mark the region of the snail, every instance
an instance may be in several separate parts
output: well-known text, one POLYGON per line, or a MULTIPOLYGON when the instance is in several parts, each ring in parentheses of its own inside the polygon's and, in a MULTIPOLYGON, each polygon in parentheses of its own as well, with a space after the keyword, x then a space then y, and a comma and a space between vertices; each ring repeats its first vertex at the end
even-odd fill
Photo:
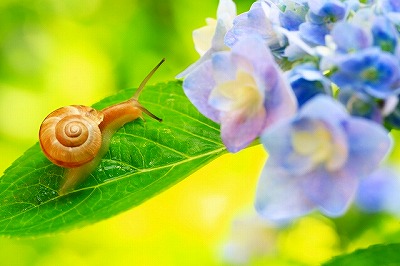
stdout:
POLYGON ((102 110, 97 110, 87 106, 77 105, 73 105, 60 108, 52 112, 45 118, 40 127, 39 134, 40 147, 47 158, 53 163, 66 169, 64 172, 63 181, 59 190, 59 194, 63 195, 71 191, 81 182, 88 177, 91 172, 98 166, 103 156, 108 150, 113 134, 126 123, 142 117, 142 112, 161 122, 162 120, 143 107, 138 101, 138 99, 146 83, 165 60, 163 58, 146 77, 141 83, 132 98, 124 102, 113 105, 102 110))

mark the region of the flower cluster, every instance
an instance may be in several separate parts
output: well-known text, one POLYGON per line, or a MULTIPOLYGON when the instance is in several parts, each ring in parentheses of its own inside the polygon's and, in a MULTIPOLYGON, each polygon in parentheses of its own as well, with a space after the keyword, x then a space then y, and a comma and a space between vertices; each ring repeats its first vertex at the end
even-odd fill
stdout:
POLYGON ((343 214, 356 196, 362 180, 373 173, 390 150, 391 142, 388 130, 400 129, 400 106, 399 102, 400 86, 400 6, 397 0, 260 0, 255 2, 248 11, 236 16, 236 5, 230 0, 220 0, 216 20, 207 19, 208 26, 194 32, 195 47, 202 57, 177 76, 184 79, 183 87, 187 96, 200 112, 221 125, 221 138, 229 151, 236 152, 248 146, 256 139, 260 139, 269 155, 259 180, 255 203, 257 211, 268 220, 280 223, 289 221, 317 209, 329 216, 338 216, 343 214))

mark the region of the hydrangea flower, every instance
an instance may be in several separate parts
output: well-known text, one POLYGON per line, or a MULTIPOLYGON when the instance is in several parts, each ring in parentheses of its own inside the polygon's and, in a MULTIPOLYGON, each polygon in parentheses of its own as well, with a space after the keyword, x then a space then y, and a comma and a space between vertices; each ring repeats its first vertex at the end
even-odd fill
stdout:
POLYGON ((374 14, 372 10, 368 9, 364 9, 357 12, 352 20, 339 22, 333 28, 331 32, 332 37, 337 46, 339 53, 350 53, 374 46, 379 48, 383 51, 395 54, 399 37, 399 33, 388 18, 374 14), (346 35, 342 33, 346 31, 346 35))
POLYGON ((289 221, 317 209, 329 216, 339 216, 345 212, 355 195, 360 178, 367 176, 375 170, 390 148, 391 142, 387 132, 382 126, 366 119, 349 116, 341 104, 327 96, 316 96, 302 107, 294 118, 282 121, 268 128, 262 135, 262 142, 268 152, 269 156, 258 183, 255 206, 259 213, 265 218, 278 223, 289 221))
POLYGON ((270 51, 258 36, 250 36, 240 40, 233 46, 231 51, 226 51, 214 53, 211 60, 209 60, 196 69, 184 80, 183 87, 186 94, 199 111, 211 119, 221 124, 221 137, 230 152, 236 152, 249 145, 267 127, 281 119, 291 116, 296 112, 297 104, 294 94, 290 87, 286 82, 270 51))
MULTIPOLYGON (((328 216, 337 216, 343 214, 353 199, 360 180, 374 170, 389 149, 390 140, 385 129, 400 129, 400 6, 397 0, 258 0, 251 6, 250 10, 220 25, 228 25, 214 35, 210 50, 195 48, 204 54, 200 60, 183 73, 187 76, 183 84, 185 93, 200 112, 221 125, 221 137, 230 152, 237 152, 259 137, 270 155, 261 175, 257 192, 256 207, 263 216, 274 221, 287 221, 318 209, 328 216), (298 104, 301 109, 295 115, 298 104)), ((210 38, 201 38, 209 43, 210 38)))
POLYGON ((361 90, 377 98, 386 98, 399 91, 400 66, 398 58, 391 54, 383 51, 375 47, 371 47, 352 54, 345 54, 336 58, 336 63, 337 69, 331 76, 332 81, 342 88, 350 87, 361 90))
POLYGON ((336 22, 344 19, 347 12, 346 5, 342 2, 338 0, 311 0, 307 2, 309 6, 309 11, 307 15, 307 21, 299 26, 299 30, 301 35, 303 39, 312 44, 317 45, 325 45, 325 37, 330 31, 332 27, 336 22))
POLYGON ((207 60, 210 59, 213 53, 218 51, 229 50, 229 49, 224 43, 224 38, 226 33, 232 26, 233 20, 236 16, 236 7, 235 3, 231 0, 220 0, 217 11, 217 20, 210 18, 206 19, 207 26, 201 28, 193 31, 193 38, 195 46, 196 51, 200 54, 201 58, 196 62, 191 65, 186 69, 175 77, 182 78, 188 75, 192 71, 207 60))

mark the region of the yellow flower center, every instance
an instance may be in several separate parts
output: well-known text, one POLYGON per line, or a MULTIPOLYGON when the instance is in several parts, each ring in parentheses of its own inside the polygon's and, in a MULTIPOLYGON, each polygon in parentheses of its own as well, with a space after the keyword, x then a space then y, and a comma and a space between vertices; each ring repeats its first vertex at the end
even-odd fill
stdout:
POLYGON ((263 96, 260 92, 254 79, 252 75, 251 75, 245 71, 239 70, 236 75, 236 79, 221 84, 216 87, 215 92, 221 97, 225 99, 225 103, 223 107, 224 111, 235 110, 244 110, 246 114, 251 116, 255 113, 261 108, 263 101, 263 96))
POLYGON ((308 128, 303 130, 295 130, 291 138, 293 150, 297 155, 309 157, 314 165, 323 164, 328 171, 334 171, 339 169, 347 162, 348 151, 346 146, 347 145, 339 141, 335 142, 328 127, 320 122, 312 123, 312 128, 308 128))

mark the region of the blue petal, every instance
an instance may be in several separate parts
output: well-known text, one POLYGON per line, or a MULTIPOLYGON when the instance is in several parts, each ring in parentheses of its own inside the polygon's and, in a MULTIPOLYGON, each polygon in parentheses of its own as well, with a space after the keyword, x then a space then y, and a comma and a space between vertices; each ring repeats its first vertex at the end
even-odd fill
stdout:
POLYGON ((280 20, 281 26, 290 31, 297 31, 301 23, 305 22, 304 17, 299 14, 294 12, 290 10, 280 14, 280 20))
MULTIPOLYGON (((333 21, 330 22, 334 22, 338 20, 343 19, 346 13, 346 8, 344 4, 338 0, 309 0, 308 3, 310 8, 311 14, 315 14, 317 16, 324 18, 331 18, 333 21)), ((320 22, 320 20, 316 20, 314 17, 314 21, 311 21, 316 23, 320 22)))
POLYGON ((320 94, 326 94, 331 95, 330 81, 322 75, 322 73, 311 64, 301 64, 303 65, 298 65, 288 72, 288 79, 293 90, 295 94, 300 107, 309 100, 314 97, 320 94))
POLYGON ((324 25, 320 25, 314 24, 307 22, 305 22, 300 25, 299 29, 301 37, 301 38, 310 43, 316 45, 325 45, 325 36, 329 33, 329 29, 324 25))

